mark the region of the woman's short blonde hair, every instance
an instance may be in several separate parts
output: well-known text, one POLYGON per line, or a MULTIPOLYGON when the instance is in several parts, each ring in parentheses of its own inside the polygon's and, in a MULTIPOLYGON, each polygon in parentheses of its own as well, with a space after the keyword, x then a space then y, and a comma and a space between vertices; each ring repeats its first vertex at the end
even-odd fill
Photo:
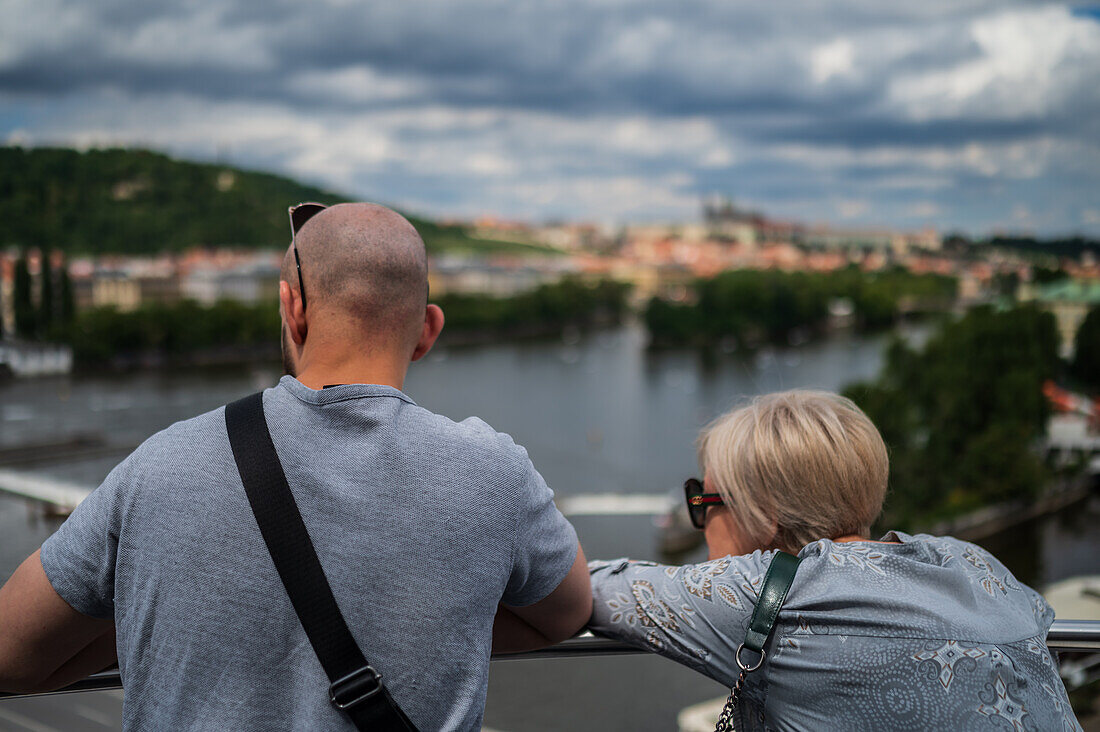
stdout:
POLYGON ((794 390, 758 396, 746 405, 721 416, 702 431, 698 443, 700 463, 712 490, 718 490, 746 539, 759 548, 776 547, 793 553, 814 540, 854 534, 866 536, 881 511, 886 492, 889 467, 886 447, 874 424, 851 400, 826 391, 794 390))

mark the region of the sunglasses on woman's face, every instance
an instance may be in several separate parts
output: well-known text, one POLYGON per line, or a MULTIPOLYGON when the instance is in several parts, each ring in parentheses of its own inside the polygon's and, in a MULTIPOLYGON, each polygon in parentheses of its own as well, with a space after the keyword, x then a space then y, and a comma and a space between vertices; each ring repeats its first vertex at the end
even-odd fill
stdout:
POLYGON ((689 516, 694 527, 702 530, 705 526, 706 507, 713 505, 722 505, 723 501, 719 493, 705 493, 704 483, 695 478, 690 478, 684 483, 685 497, 689 516))

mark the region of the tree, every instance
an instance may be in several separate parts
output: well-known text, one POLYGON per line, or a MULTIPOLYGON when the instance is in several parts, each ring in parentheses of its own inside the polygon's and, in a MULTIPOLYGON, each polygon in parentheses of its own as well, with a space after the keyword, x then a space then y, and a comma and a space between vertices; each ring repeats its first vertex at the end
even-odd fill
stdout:
POLYGON ((891 488, 884 521, 891 527, 905 527, 979 507, 991 502, 1028 498, 1036 494, 1047 476, 1035 444, 1044 433, 1051 410, 1041 391, 1043 381, 1058 375, 1057 332, 1053 316, 1029 306, 1002 313, 988 308, 977 308, 958 321, 943 325, 919 352, 896 340, 889 349, 883 371, 874 383, 854 384, 845 390, 879 427, 891 451, 891 488))
POLYGON ((67 262, 63 261, 59 271, 59 286, 58 301, 59 309, 58 313, 61 324, 66 327, 70 326, 73 322, 75 317, 75 306, 71 278, 68 271, 67 262))
POLYGON ((1015 296, 1020 280, 1018 273, 1014 271, 1002 272, 995 275, 993 283, 995 289, 999 294, 1012 297, 1015 296))
POLYGON ((957 283, 954 278, 932 274, 914 274, 899 268, 877 273, 865 273, 855 266, 827 273, 739 270, 724 272, 711 279, 696 281, 693 286, 695 304, 671 303, 656 299, 647 306, 645 318, 653 344, 709 346, 719 342, 732 342, 751 346, 766 341, 786 344, 794 333, 809 334, 823 331, 828 319, 830 302, 841 298, 853 304, 857 327, 867 331, 888 327, 900 316, 900 298, 908 298, 926 310, 946 310, 955 300, 957 283))
POLYGON ((13 304, 15 333, 18 337, 33 338, 36 333, 36 315, 32 298, 31 285, 32 285, 27 260, 27 255, 24 250, 16 262, 15 266, 13 288, 13 304))
POLYGON ((1090 310, 1076 333, 1075 340, 1075 353, 1072 365, 1072 373, 1080 380, 1092 387, 1100 387, 1100 304, 1090 310))
POLYGON ((41 256, 40 281, 41 282, 39 304, 37 311, 38 321, 38 334, 48 336, 56 320, 57 304, 55 300, 54 274, 51 259, 51 251, 42 249, 41 256))
POLYGON ((1032 279, 1037 284, 1048 284, 1061 281, 1070 277, 1069 273, 1065 270, 1058 266, 1052 267, 1046 267, 1039 265, 1035 265, 1032 270, 1032 279))

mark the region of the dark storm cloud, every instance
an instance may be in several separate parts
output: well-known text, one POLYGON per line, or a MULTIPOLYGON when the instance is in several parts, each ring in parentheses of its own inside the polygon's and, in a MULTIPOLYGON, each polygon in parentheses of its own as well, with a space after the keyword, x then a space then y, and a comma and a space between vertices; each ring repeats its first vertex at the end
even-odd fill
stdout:
MULTIPOLYGON (((355 2, 308 3, 201 0, 170 4, 114 0, 15 0, 0 31, 0 99, 8 107, 0 131, 34 140, 146 141, 186 152, 208 137, 237 150, 242 163, 284 160, 287 171, 361 189, 384 174, 391 189, 428 206, 475 208, 478 195, 500 208, 537 213, 575 199, 550 188, 601 191, 601 176, 626 191, 629 178, 652 181, 666 203, 652 210, 679 213, 699 194, 719 189, 768 202, 830 196, 836 184, 849 187, 853 196, 890 197, 864 184, 886 179, 911 198, 932 184, 991 185, 998 174, 1029 175, 1058 188, 1058 175, 1087 176, 1073 161, 1096 162, 1100 91, 1094 81, 1100 53, 1095 10, 1056 3, 964 0, 738 3, 704 0, 659 4, 627 0, 355 2), (336 143, 355 147, 351 155, 337 155, 336 143)), ((1066 216, 1090 218, 1079 192, 1066 216)))
MULTIPOLYGON (((807 88, 802 61, 807 48, 832 36, 874 28, 904 27, 929 12, 857 3, 822 8, 815 3, 793 3, 784 10, 736 7, 720 2, 683 2, 672 5, 572 2, 542 3, 461 2, 381 3, 329 7, 313 5, 204 1, 176 5, 127 3, 87 4, 87 24, 62 33, 55 43, 25 47, 0 67, 0 90, 28 93, 70 91, 108 86, 135 92, 182 92, 199 95, 270 98, 292 74, 367 65, 381 73, 408 75, 425 81, 421 97, 456 104, 557 108, 622 109, 674 114, 792 110, 803 107, 809 110, 875 97, 874 78, 867 89, 822 91, 807 88), (253 63, 256 51, 265 58, 253 63)), ((947 24, 943 18, 921 30, 936 51, 920 46, 896 62, 911 69, 963 56, 974 49, 937 42, 947 24)), ((950 20, 957 23, 982 4, 950 4, 950 20)), ((348 104, 335 96, 327 104, 348 104)))
MULTIPOLYGON (((287 79, 298 73, 333 71, 358 66, 420 80, 418 95, 391 104, 429 100, 456 105, 486 105, 553 110, 640 112, 665 115, 803 113, 830 122, 834 111, 858 109, 875 103, 893 71, 930 69, 977 54, 973 40, 957 31, 960 23, 992 6, 988 3, 791 3, 778 8, 740 7, 723 2, 683 2, 667 5, 618 2, 511 3, 490 1, 350 4, 342 6, 206 1, 172 5, 128 2, 87 4, 88 22, 55 43, 28 47, 0 66, 0 92, 53 93, 108 88, 139 94, 176 92, 229 99, 282 97, 315 108, 320 100, 286 88, 287 79), (807 51, 834 36, 909 29, 923 40, 882 65, 854 69, 857 80, 816 87, 806 78, 807 51)), ((336 108, 363 105, 334 94, 319 103, 336 108)))

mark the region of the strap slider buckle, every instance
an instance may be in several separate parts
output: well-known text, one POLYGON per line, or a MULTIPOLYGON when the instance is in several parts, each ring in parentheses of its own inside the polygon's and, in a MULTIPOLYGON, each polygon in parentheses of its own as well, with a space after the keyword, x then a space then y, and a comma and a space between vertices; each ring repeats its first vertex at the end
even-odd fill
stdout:
POLYGON ((382 675, 374 669, 371 665, 367 664, 330 684, 329 690, 330 702, 339 709, 346 710, 374 696, 383 690, 382 675))

